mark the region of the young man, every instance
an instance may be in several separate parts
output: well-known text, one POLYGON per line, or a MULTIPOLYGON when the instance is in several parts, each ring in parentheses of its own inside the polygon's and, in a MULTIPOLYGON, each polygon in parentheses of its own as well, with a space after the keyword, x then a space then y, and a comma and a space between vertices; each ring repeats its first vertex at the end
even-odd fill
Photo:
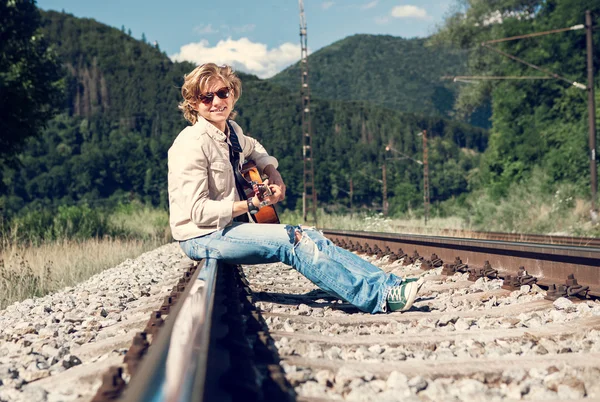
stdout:
POLYGON ((187 127, 178 135, 168 153, 168 184, 170 207, 170 224, 173 237, 179 241, 184 252, 192 259, 214 258, 233 264, 260 264, 280 261, 292 266, 323 290, 344 300, 369 313, 388 311, 407 311, 413 303, 420 285, 416 280, 405 280, 385 272, 352 253, 334 245, 317 230, 282 224, 254 224, 242 222, 240 218, 261 208, 261 202, 254 196, 245 201, 236 183, 236 171, 245 160, 254 160, 260 172, 268 176, 266 183, 274 194, 263 199, 263 205, 275 204, 285 198, 286 187, 277 169, 278 163, 257 140, 244 135, 241 127, 234 122, 234 106, 241 94, 241 82, 230 67, 208 63, 198 67, 185 76, 182 92, 183 100, 179 106, 185 117, 192 125, 187 127))

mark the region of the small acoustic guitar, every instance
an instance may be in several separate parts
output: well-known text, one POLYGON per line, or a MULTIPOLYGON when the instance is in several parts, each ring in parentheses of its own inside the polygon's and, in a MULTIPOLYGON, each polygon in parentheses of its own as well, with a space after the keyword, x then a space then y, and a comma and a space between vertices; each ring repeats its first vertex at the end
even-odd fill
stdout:
MULTIPOLYGON (((247 198, 256 196, 262 202, 265 196, 273 195, 270 188, 264 184, 254 161, 251 160, 244 163, 240 172, 248 184, 243 186, 247 198)), ((280 223, 277 213, 273 205, 263 205, 257 213, 251 216, 256 223, 272 223, 276 224, 280 223)))

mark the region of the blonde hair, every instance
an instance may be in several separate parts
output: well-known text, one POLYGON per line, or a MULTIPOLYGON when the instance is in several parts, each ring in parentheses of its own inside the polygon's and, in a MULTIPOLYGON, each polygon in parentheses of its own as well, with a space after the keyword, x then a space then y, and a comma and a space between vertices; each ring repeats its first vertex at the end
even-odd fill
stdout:
MULTIPOLYGON (((200 101, 199 98, 202 93, 205 93, 211 81, 219 79, 232 91, 233 101, 234 106, 241 95, 242 90, 241 81, 230 66, 225 65, 219 66, 213 63, 207 63, 197 67, 188 74, 184 75, 184 83, 181 89, 183 100, 177 107, 183 111, 184 118, 192 124, 196 123, 198 119, 198 112, 193 107, 200 101)), ((238 112, 233 109, 228 119, 234 119, 238 112)))

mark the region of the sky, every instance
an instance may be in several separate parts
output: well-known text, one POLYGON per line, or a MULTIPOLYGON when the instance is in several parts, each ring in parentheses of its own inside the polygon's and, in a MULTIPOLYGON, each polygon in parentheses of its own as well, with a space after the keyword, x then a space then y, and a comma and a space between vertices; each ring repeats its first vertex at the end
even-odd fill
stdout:
MULTIPOLYGON (((144 35, 149 43, 157 42, 160 48, 174 61, 188 61, 199 64, 211 61, 220 64, 230 64, 238 70, 257 75, 261 78, 269 78, 300 59, 299 15, 299 4, 297 0, 232 0, 222 1, 108 0, 97 1, 83 0, 37 0, 38 7, 45 10, 63 11, 78 17, 89 18, 117 28, 125 27, 125 31, 131 30, 132 36, 139 39, 144 35)), ((398 36, 406 38, 430 36, 456 1, 452 0, 303 0, 307 29, 308 54, 346 37, 356 34, 377 34, 398 36)))

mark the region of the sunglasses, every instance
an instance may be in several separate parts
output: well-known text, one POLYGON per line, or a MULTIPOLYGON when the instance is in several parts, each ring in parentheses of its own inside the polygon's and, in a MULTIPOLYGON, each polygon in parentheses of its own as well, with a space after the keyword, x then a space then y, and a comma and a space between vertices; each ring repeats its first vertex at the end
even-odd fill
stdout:
POLYGON ((230 88, 226 87, 224 87, 214 92, 207 92, 209 93, 199 95, 199 99, 203 104, 207 105, 211 104, 214 99, 215 94, 216 95, 221 99, 225 99, 229 97, 230 95, 230 88))

